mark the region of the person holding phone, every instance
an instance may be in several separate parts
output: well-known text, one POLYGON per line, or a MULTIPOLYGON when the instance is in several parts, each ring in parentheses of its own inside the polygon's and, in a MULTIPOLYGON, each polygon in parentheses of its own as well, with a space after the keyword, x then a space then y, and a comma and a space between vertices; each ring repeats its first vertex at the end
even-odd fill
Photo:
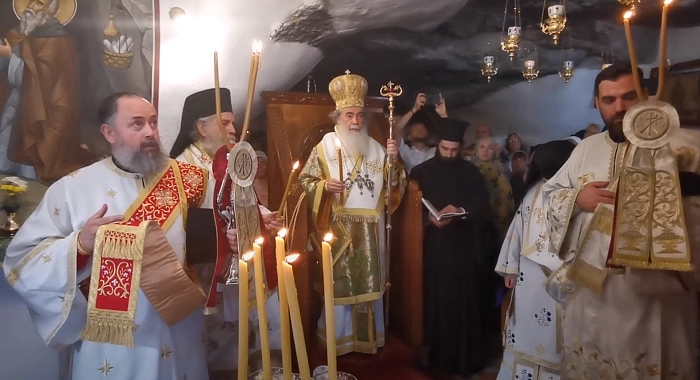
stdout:
POLYGON ((431 95, 427 95, 421 92, 417 95, 413 106, 409 112, 400 117, 394 126, 394 137, 399 143, 399 151, 407 172, 410 173, 413 168, 435 156, 436 148, 429 145, 429 141, 430 137, 428 127, 428 121, 424 114, 418 113, 428 104, 434 104, 436 111, 441 118, 446 118, 447 114, 445 101, 441 94, 431 95), (427 102, 430 100, 436 101, 433 103, 427 102), (403 138, 407 132, 406 139, 403 138))

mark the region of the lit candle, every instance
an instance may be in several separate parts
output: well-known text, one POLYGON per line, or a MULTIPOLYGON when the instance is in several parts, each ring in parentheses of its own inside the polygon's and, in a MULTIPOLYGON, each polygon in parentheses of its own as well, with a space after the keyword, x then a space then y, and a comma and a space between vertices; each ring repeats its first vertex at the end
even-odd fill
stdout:
POLYGON ((534 69, 535 65, 535 61, 533 60, 526 60, 525 63, 525 67, 528 69, 534 69))
POLYGON ((278 232, 276 239, 276 251, 279 301, 281 333, 281 344, 283 368, 283 374, 284 380, 292 380, 292 364, 291 345, 289 313, 288 300, 282 267, 286 254, 285 243, 284 239, 287 233, 287 229, 283 229, 278 232))
POLYGON ((337 380, 337 363, 335 327, 334 302, 333 273, 333 261, 330 242, 334 239, 332 233, 327 233, 324 237, 322 245, 323 288, 324 292, 325 322, 327 350, 328 372, 328 380, 337 380))
POLYGON ((248 380, 248 350, 247 348, 249 344, 248 340, 249 334, 249 295, 248 272, 248 263, 253 257, 255 252, 248 252, 239 259, 239 310, 238 363, 238 380, 248 380))
POLYGON ((299 166, 299 162, 298 161, 293 164, 292 170, 289 176, 286 187, 279 209, 279 216, 282 217, 286 214, 286 207, 287 199, 291 190, 291 186, 296 177, 295 175, 297 170, 299 166))
POLYGON ((262 42, 256 40, 253 44, 253 50, 251 58, 251 65, 248 88, 247 99, 243 126, 241 134, 241 141, 245 141, 252 116, 252 110, 257 76, 260 65, 260 61, 262 46, 262 42))
POLYGON ((635 83, 635 89, 639 100, 645 100, 642 90, 638 70, 638 65, 636 53, 632 37, 629 19, 634 15, 634 11, 628 10, 630 11, 625 12, 623 19, 625 32, 628 46, 628 50, 630 58, 631 64, 632 69, 633 79, 635 83))
POLYGON ((221 134, 226 143, 227 148, 230 151, 232 147, 230 142, 225 131, 221 118, 221 112, 222 107, 221 103, 220 86, 219 72, 218 55, 218 51, 214 51, 214 62, 215 96, 215 102, 217 123, 221 134))
POLYGON ((254 274, 256 301, 260 334, 263 372, 263 379, 271 379, 271 357, 267 315, 266 314, 266 295, 263 274, 263 263, 262 250, 261 246, 264 241, 262 237, 256 239, 253 245, 254 249, 254 274))
POLYGON ((311 375, 307 353, 303 328, 296 286, 293 271, 292 263, 298 259, 299 254, 290 254, 283 263, 283 273, 287 296, 290 315, 299 371, 302 379, 311 379, 311 375))
POLYGON ((673 0, 665 0, 663 5, 660 36, 659 69, 658 88, 656 96, 656 100, 663 100, 662 96, 663 96, 666 72, 668 68, 666 56, 667 54, 667 14, 669 6, 673 0))

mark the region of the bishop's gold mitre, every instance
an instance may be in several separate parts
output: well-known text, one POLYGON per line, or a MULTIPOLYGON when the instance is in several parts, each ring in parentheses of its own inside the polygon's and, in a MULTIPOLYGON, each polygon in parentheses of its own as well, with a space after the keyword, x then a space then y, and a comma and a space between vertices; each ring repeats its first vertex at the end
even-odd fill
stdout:
POLYGON ((365 107, 365 99, 368 89, 367 81, 362 76, 351 74, 349 70, 344 73, 346 74, 337 77, 332 80, 329 85, 329 92, 336 104, 336 110, 337 110, 349 107, 365 107))

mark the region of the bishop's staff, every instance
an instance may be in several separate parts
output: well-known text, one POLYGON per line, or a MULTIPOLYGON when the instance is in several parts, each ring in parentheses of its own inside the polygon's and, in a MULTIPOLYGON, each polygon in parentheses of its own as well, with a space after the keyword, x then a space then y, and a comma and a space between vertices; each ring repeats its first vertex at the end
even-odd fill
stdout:
MULTIPOLYGON (((389 306, 390 302, 389 295, 391 284, 389 280, 390 275, 391 247, 391 234, 392 226, 391 222, 392 208, 392 190, 394 178, 393 177, 393 158, 387 154, 388 172, 387 186, 386 227, 386 235, 385 239, 386 249, 386 264, 387 276, 385 288, 386 294, 386 298, 384 306, 385 331, 388 333, 389 318, 389 306)), ((395 97, 401 96, 403 91, 400 85, 395 84, 391 81, 387 84, 382 86, 380 90, 380 95, 389 99, 389 139, 393 139, 394 107, 393 101, 395 97)))

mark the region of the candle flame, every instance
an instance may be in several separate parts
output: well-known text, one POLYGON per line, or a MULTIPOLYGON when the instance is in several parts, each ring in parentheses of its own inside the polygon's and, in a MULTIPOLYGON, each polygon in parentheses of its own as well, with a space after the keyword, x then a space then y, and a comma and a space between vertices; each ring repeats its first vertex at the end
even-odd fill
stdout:
POLYGON ((334 237, 332 233, 330 232, 325 234, 323 240, 326 242, 330 242, 332 241, 334 237))
POLYGON ((278 232, 277 236, 284 239, 287 234, 288 231, 285 227, 278 232))
POLYGON ((624 20, 628 20, 635 15, 635 12, 633 10, 629 10, 625 12, 623 16, 624 20))
POLYGON ((299 165, 299 161, 296 161, 293 165, 293 166, 292 170, 296 171, 298 169, 299 165))
POLYGON ((254 256, 254 252, 252 251, 250 252, 248 252, 242 256, 242 260, 246 261, 246 262, 251 260, 254 256))
POLYGON ((262 41, 256 40, 253 43, 253 53, 256 54, 260 54, 262 49, 262 41))
POLYGON ((665 7, 666 6, 670 5, 673 1, 674 0, 665 0, 664 3, 665 7))
POLYGON ((296 253, 295 253, 287 256, 286 255, 285 261, 289 264, 291 264, 297 260, 300 256, 300 254, 296 253))
POLYGON ((255 244, 260 245, 262 245, 264 241, 264 238, 263 237, 259 237, 255 240, 255 244))

